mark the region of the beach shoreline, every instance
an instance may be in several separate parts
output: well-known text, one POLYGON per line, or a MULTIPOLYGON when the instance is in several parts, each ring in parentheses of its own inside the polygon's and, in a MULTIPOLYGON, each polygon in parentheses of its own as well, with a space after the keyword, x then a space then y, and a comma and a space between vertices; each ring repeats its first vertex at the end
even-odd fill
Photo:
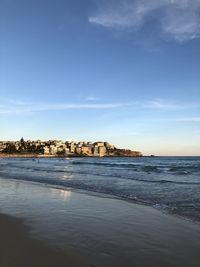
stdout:
MULTIPOLYGON (((101 156, 88 155, 84 155, 80 154, 81 155, 75 154, 57 155, 42 154, 30 153, 11 153, 13 154, 5 153, 0 153, 0 158, 35 158, 70 158, 101 158, 101 156)), ((140 158, 136 156, 116 155, 105 155, 104 158, 116 158, 123 157, 125 158, 127 157, 140 158)))
POLYGON ((35 266, 73 266, 78 267, 85 266, 108 267, 148 267, 160 266, 165 267, 198 267, 200 262, 199 248, 200 244, 200 226, 184 219, 165 214, 151 207, 130 203, 119 199, 105 198, 64 190, 49 188, 24 182, 0 179, 0 193, 1 213, 10 215, 0 215, 0 232, 1 236, 0 245, 3 251, 0 259, 2 263, 0 266, 12 266, 16 267, 35 266))
POLYGON ((11 154, 5 153, 0 153, 0 158, 60 158, 65 157, 66 159, 66 156, 62 156, 50 155, 39 154, 33 153, 15 153, 11 154))

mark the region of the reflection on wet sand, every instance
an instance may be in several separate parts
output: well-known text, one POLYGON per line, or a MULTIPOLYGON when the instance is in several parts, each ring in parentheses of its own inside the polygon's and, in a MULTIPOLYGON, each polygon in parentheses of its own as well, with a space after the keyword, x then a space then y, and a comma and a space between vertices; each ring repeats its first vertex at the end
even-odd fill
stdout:
POLYGON ((63 190, 59 190, 60 194, 64 201, 65 199, 65 201, 69 200, 69 199, 71 195, 71 191, 63 190))
POLYGON ((31 236, 38 239, 44 240, 47 244, 63 251, 67 251, 72 250, 74 254, 86 258, 90 263, 85 266, 108 267, 130 267, 134 266, 143 267, 153 267, 157 266, 168 267, 194 267, 199 266, 200 258, 199 250, 200 244, 200 228, 198 224, 194 224, 172 216, 165 215, 150 207, 142 206, 129 203, 117 199, 105 198, 72 192, 60 189, 54 189, 30 183, 4 179, 0 179, 0 194, 1 212, 7 214, 26 219, 27 224, 31 227, 31 236))

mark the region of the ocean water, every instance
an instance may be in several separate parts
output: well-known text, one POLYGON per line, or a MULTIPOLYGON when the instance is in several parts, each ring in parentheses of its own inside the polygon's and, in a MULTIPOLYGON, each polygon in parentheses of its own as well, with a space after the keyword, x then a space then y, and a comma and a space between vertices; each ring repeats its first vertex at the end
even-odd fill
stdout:
POLYGON ((0 178, 9 179, 24 180, 28 182, 36 182, 48 187, 56 187, 64 189, 71 189, 89 193, 102 193, 107 194, 112 197, 116 197, 137 203, 152 206, 163 211, 186 217, 187 218, 200 221, 200 157, 155 157, 153 158, 143 157, 141 158, 82 158, 60 159, 22 159, 18 158, 0 159, 0 178))

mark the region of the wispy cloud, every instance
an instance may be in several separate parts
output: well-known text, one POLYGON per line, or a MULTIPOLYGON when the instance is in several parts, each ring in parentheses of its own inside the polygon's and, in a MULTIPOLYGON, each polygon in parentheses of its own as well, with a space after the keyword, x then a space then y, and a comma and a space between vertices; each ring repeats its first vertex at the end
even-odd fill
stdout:
POLYGON ((130 103, 110 103, 90 104, 85 103, 81 104, 60 103, 56 104, 58 103, 48 104, 50 103, 27 102, 15 100, 12 100, 6 103, 7 104, 0 105, 0 114, 20 114, 26 112, 30 113, 34 112, 47 111, 66 110, 71 109, 115 109, 130 106, 130 103))
MULTIPOLYGON (((117 109, 115 110, 124 109, 130 109, 128 110, 135 109, 139 110, 146 109, 150 109, 156 111, 170 111, 186 109, 195 109, 200 108, 200 104, 196 103, 177 103, 177 102, 160 99, 142 101, 138 101, 115 103, 95 103, 91 102, 81 103, 50 103, 35 102, 16 100, 11 100, 13 99, 0 104, 0 114, 21 114, 48 111, 62 111, 72 109, 70 110, 99 109, 117 109)), ((95 100, 90 100, 93 101, 95 100)))
POLYGON ((179 42, 195 39, 200 37, 200 0, 123 0, 113 1, 109 0, 105 2, 101 2, 102 5, 98 7, 96 13, 88 18, 90 23, 97 24, 107 28, 111 28, 119 30, 123 30, 126 29, 134 31, 139 31, 151 18, 156 19, 159 24, 162 34, 170 36, 179 42))
POLYGON ((172 100, 160 99, 155 99, 146 101, 140 103, 143 108, 151 109, 164 110, 184 110, 189 109, 187 110, 194 109, 199 109, 200 107, 200 103, 196 102, 184 102, 172 100))
POLYGON ((100 99, 100 98, 92 96, 90 96, 86 97, 86 100, 89 101, 99 101, 100 99))
POLYGON ((200 117, 186 117, 184 118, 179 118, 175 121, 183 122, 196 123, 200 123, 200 117))
POLYGON ((161 110, 175 110, 184 109, 190 107, 191 107, 191 105, 186 103, 182 104, 184 103, 179 103, 171 101, 167 101, 162 99, 155 99, 157 100, 152 100, 144 102, 143 104, 144 108, 156 109, 161 110))

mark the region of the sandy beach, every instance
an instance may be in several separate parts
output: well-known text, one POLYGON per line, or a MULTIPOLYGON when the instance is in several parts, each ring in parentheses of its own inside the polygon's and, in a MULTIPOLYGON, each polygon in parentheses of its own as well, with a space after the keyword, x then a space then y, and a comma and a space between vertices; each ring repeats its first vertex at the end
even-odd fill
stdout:
POLYGON ((40 267, 49 266, 84 266, 78 256, 73 255, 73 253, 64 253, 57 249, 53 249, 43 242, 37 240, 31 239, 28 228, 23 222, 23 220, 18 219, 6 215, 0 214, 0 252, 0 266, 8 267, 13 266, 19 267, 24 266, 42 266, 40 267))
POLYGON ((0 153, 0 158, 3 158, 1 159, 6 158, 56 158, 61 156, 49 155, 40 154, 32 153, 11 153, 13 154, 5 153, 0 153))
POLYGON ((200 73, 200 0, 36 0, 0 0, 0 187, 0 267, 200 267, 200 73))
POLYGON ((153 208, 130 203, 104 195, 100 196, 90 195, 84 193, 50 188, 27 182, 0 179, 0 193, 1 213, 6 215, 0 215, 0 228, 1 266, 56 266, 66 266, 129 267, 135 266, 140 267, 173 267, 199 267, 200 261, 199 249, 200 245, 200 225, 174 216, 164 214, 153 208))

